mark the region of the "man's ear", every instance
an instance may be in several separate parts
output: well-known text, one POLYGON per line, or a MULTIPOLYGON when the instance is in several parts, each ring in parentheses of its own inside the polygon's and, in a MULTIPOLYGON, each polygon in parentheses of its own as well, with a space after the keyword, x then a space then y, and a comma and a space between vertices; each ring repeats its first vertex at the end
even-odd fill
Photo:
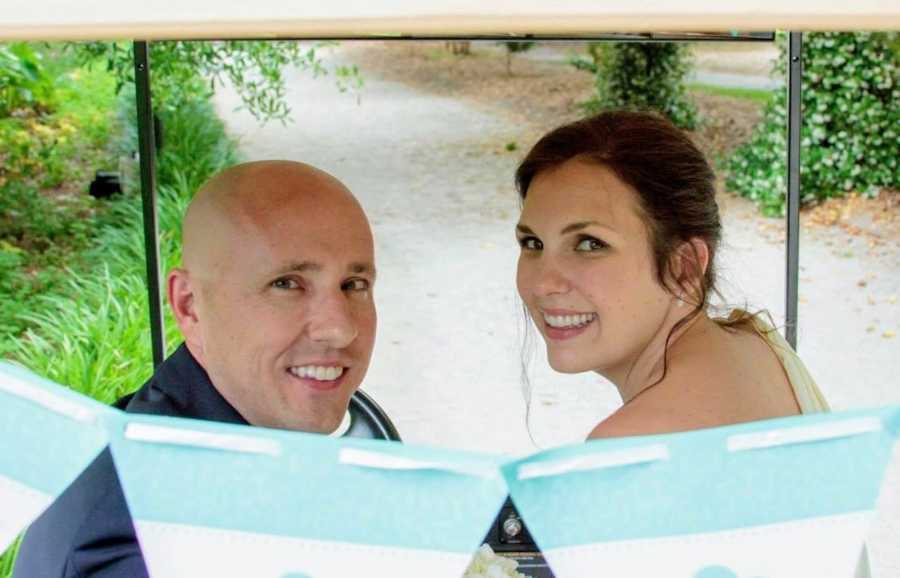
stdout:
POLYGON ((203 341, 199 321, 196 299, 198 288, 187 270, 176 268, 171 271, 167 278, 167 296, 176 321, 188 345, 195 357, 202 354, 202 347, 203 341))
POLYGON ((683 294, 683 298, 694 304, 698 304, 701 294, 700 290, 703 283, 703 278, 709 266, 710 252, 707 243, 699 237, 694 237, 680 245, 673 253, 670 260, 670 273, 672 285, 680 290, 683 294))

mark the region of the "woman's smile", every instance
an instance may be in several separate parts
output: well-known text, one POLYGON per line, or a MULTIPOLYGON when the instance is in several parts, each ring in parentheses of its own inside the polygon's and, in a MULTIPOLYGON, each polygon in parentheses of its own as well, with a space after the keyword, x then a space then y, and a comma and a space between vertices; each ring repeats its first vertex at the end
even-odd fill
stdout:
POLYGON ((598 318, 597 314, 592 312, 585 313, 579 312, 560 310, 543 310, 541 311, 544 322, 544 333, 548 339, 557 340, 566 340, 577 336, 585 332, 598 318))

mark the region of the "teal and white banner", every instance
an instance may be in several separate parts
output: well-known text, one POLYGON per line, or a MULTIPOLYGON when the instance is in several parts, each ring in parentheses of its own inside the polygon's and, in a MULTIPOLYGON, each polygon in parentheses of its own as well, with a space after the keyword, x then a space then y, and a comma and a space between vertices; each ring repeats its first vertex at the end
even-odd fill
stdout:
POLYGON ((534 455, 503 466, 512 498, 557 577, 610 576, 625 578, 853 578, 894 441, 900 429, 900 407, 878 410, 796 417, 677 434, 603 440, 534 455))
POLYGON ((152 578, 215 576, 219 578, 344 578, 355 575, 460 578, 509 492, 557 577, 613 576, 623 578, 852 578, 894 443, 900 433, 900 407, 794 417, 677 434, 604 440, 543 452, 516 461, 489 455, 190 420, 121 413, 8 364, 0 364, 0 551, 37 517, 109 443, 152 578))
POLYGON ((485 455, 414 447, 391 442, 329 438, 325 436, 212 423, 145 416, 131 416, 110 434, 110 445, 151 577, 215 576, 219 578, 346 578, 352 576, 416 576, 460 578, 508 494, 500 472, 501 458, 485 455))
POLYGON ((106 432, 101 421, 116 411, 44 379, 20 367, 0 362, 0 552, 4 551, 21 531, 44 511, 93 460, 107 444, 106 432))

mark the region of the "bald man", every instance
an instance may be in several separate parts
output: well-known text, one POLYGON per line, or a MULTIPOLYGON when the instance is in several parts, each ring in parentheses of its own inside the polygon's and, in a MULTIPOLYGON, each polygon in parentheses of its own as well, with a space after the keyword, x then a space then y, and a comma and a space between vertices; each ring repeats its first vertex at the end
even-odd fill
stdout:
MULTIPOLYGON (((235 166, 214 177, 196 193, 183 222, 183 265, 168 274, 167 295, 185 341, 135 394, 116 403, 126 411, 322 433, 334 431, 342 420, 352 395, 366 374, 374 342, 376 316, 372 293, 375 280, 373 238, 360 204, 336 178, 309 165, 284 161, 262 161, 235 166)), ((107 449, 28 530, 17 560, 13 578, 145 578, 147 573, 115 469, 107 449)))

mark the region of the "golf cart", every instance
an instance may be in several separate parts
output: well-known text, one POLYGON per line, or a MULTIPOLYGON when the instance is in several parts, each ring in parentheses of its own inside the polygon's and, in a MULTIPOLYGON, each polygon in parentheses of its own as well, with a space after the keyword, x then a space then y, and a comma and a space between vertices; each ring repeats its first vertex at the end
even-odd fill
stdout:
MULTIPOLYGON (((643 6, 623 6, 607 2, 569 1, 546 7, 537 2, 505 2, 485 8, 468 2, 443 2, 420 6, 408 1, 368 6, 350 2, 321 6, 283 5, 273 0, 255 4, 252 14, 242 7, 218 5, 210 1, 196 2, 171 13, 157 13, 152 4, 137 8, 100 0, 81 5, 76 15, 59 0, 24 4, 0 23, 0 39, 85 40, 134 38, 140 165, 153 357, 157 365, 165 355, 158 240, 155 174, 155 129, 151 92, 153 40, 170 39, 215 40, 219 39, 398 40, 581 40, 659 42, 709 41, 724 42, 773 42, 773 29, 801 30, 899 27, 900 9, 872 0, 847 7, 808 2, 788 8, 776 3, 732 3, 729 7, 707 2, 643 6), (703 33, 696 30, 738 30, 742 32, 703 33)), ((796 347, 799 267, 800 135, 800 109, 802 33, 792 31, 789 44, 788 107, 788 164, 785 323, 787 341, 796 347)), ((551 575, 514 508, 507 502, 485 539, 495 550, 520 560, 523 570, 536 578, 551 575)), ((357 391, 350 405, 350 426, 346 435, 397 440, 401 437, 384 411, 365 393, 357 391)))

